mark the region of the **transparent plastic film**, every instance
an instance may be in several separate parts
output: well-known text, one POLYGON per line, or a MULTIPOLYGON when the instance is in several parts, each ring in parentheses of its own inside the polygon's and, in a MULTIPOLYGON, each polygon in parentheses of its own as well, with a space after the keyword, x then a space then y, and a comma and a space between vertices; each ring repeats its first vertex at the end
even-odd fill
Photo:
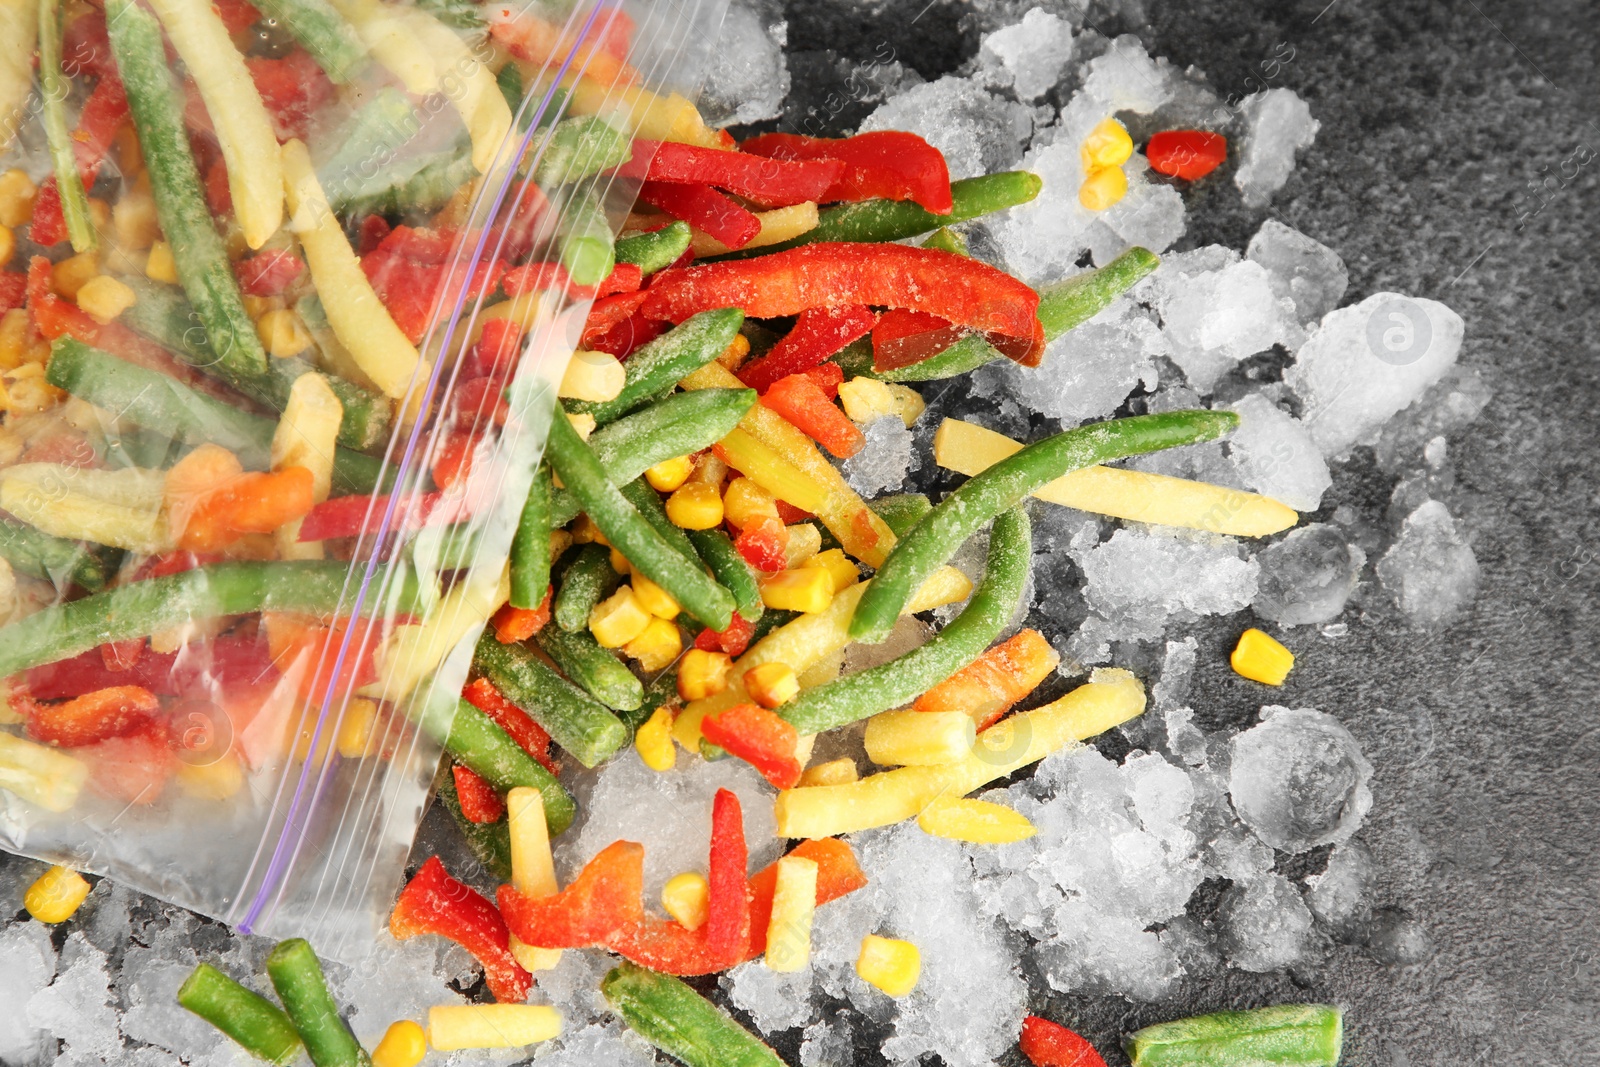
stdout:
POLYGON ((480 641, 507 639, 547 605, 553 483, 542 453, 554 419, 603 398, 622 366, 608 351, 655 263, 619 245, 641 184, 629 175, 656 141, 723 146, 692 104, 723 14, 721 4, 476 3, 471 0, 108 1, 105 5, 0 4, 0 375, 0 678, 0 847, 98 872, 252 932, 312 938, 328 955, 358 956, 385 919, 444 752, 545 792, 552 832, 570 822, 570 801, 544 764, 462 696, 480 641))

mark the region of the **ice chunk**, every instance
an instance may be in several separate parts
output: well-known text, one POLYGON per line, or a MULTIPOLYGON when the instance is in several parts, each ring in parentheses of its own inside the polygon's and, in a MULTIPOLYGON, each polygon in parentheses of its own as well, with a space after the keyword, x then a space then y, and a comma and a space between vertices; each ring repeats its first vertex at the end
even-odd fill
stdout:
POLYGON ((1352 544, 1347 544, 1338 528, 1327 524, 1314 524, 1299 528, 1255 556, 1260 566, 1259 587, 1251 608, 1261 617, 1288 626, 1321 623, 1336 618, 1356 586, 1366 559, 1364 551, 1352 544))
POLYGON ((1268 845, 1290 852, 1300 852, 1320 845, 1345 841, 1357 831, 1373 801, 1368 783, 1373 770, 1353 736, 1333 717, 1315 709, 1263 708, 1263 722, 1232 738, 1229 793, 1240 818, 1268 845))
POLYGON ((1370 851, 1358 842, 1350 841, 1332 848, 1324 873, 1306 878, 1307 902, 1313 914, 1342 941, 1363 940, 1372 915, 1369 900, 1375 879, 1375 865, 1370 851))
POLYGON ((1238 968, 1254 972, 1268 972, 1288 967, 1304 958, 1313 941, 1313 920, 1298 891, 1283 876, 1273 874, 1242 886, 1236 885, 1223 896, 1219 919, 1223 930, 1221 944, 1230 961, 1238 968))
POLYGON ((1326 461, 1302 423, 1259 394, 1251 394, 1230 406, 1241 416, 1242 423, 1226 441, 1230 460, 1236 466, 1245 485, 1259 493, 1272 497, 1301 512, 1315 511, 1320 507, 1322 495, 1333 484, 1326 461))
POLYGON ((0 916, 10 917, 23 909, 23 900, 28 888, 49 869, 49 864, 0 851, 0 916))
POLYGON ((804 1031, 800 1054, 802 1067, 852 1067, 855 1063, 855 1054, 851 1013, 846 1010, 826 1015, 804 1031))
POLYGON ((1013 167, 1032 132, 1032 112, 1027 106, 997 97, 972 80, 948 75, 934 82, 918 85, 886 101, 861 123, 860 131, 901 130, 919 134, 944 153, 952 178, 971 177, 1013 167))
POLYGON ((1157 252, 1163 252, 1180 238, 1186 230, 1186 212, 1182 197, 1174 186, 1152 180, 1147 162, 1142 155, 1136 155, 1123 167, 1128 179, 1128 190, 1119 202, 1099 214, 1087 231, 1087 245, 1096 264, 1103 266, 1132 245, 1157 252))
POLYGON ((980 63, 988 71, 991 84, 1012 87, 1020 99, 1030 101, 1043 96, 1059 79, 1063 69, 1073 56, 1072 24, 1039 8, 1029 9, 1019 23, 995 31, 984 37, 979 56, 980 63))
POLYGON ((1268 272, 1274 292, 1293 301, 1296 317, 1301 324, 1309 324, 1317 321, 1337 306, 1348 285, 1348 274, 1342 258, 1330 248, 1275 219, 1266 219, 1247 246, 1247 258, 1262 265, 1268 272))
POLYGON ((769 27, 755 10, 741 3, 732 3, 727 9, 714 50, 717 61, 708 65, 706 81, 699 98, 699 107, 707 121, 717 125, 746 124, 781 117, 790 82, 784 51, 787 24, 780 20, 769 27))
POLYGON ((1443 503, 1428 499, 1404 520, 1399 537, 1378 563, 1377 570, 1381 583, 1411 620, 1426 629, 1439 629, 1459 619, 1469 608, 1477 593, 1479 569, 1474 553, 1458 531, 1454 520, 1443 503))
POLYGON ((1193 724, 1193 710, 1188 707, 1174 707, 1164 710, 1163 715, 1167 750, 1189 766, 1200 766, 1206 762, 1207 752, 1205 735, 1193 724))
POLYGON ((1458 365, 1452 367, 1417 401, 1385 425, 1374 448, 1379 467, 1387 473, 1396 474, 1415 464, 1417 457, 1423 454, 1429 442, 1456 433, 1476 419, 1492 397, 1491 390, 1475 370, 1458 365))
POLYGON ((1210 844, 1208 851, 1209 863, 1218 875, 1240 885, 1252 884, 1271 874, 1274 864, 1274 854, 1270 848, 1243 826, 1233 825, 1217 836, 1210 844))
POLYGON ((864 496, 873 497, 882 492, 898 489, 918 463, 914 458, 912 433, 898 416, 882 416, 866 426, 864 432, 866 440, 861 450, 844 461, 843 472, 849 485, 864 496))
POLYGON ((1135 999, 1148 1001, 1159 1000, 1171 992, 1183 970, 1172 946, 1131 918, 1097 912, 1084 900, 1068 901, 1055 913, 1060 932, 1033 950, 1049 984, 1059 991, 1094 994, 1123 993, 1135 999))
POLYGON ((1234 180, 1247 206, 1257 208, 1265 206, 1275 192, 1283 187, 1294 167, 1296 151, 1311 146, 1320 125, 1311 115, 1310 109, 1304 100, 1288 88, 1275 88, 1248 97, 1239 107, 1246 127, 1234 180))
POLYGON ((1253 261, 1234 261, 1218 269, 1193 272, 1175 270, 1154 287, 1163 326, 1173 359, 1184 371, 1192 388, 1207 395, 1218 379, 1244 357, 1269 349, 1287 336, 1284 302, 1274 293, 1266 269, 1253 261))
POLYGON ((122 1044, 112 999, 106 954, 88 942, 81 932, 73 932, 62 950, 57 976, 49 986, 38 990, 26 1001, 25 1018, 32 1027, 45 1030, 66 1043, 69 1051, 85 1057, 98 1057, 109 1062, 118 1054, 122 1044))
POLYGON ((1130 301, 1124 298, 1050 344, 1039 368, 1024 368, 1009 360, 995 360, 974 375, 974 391, 1002 388, 1029 409, 1070 424, 1105 416, 1115 411, 1141 382, 1153 388, 1157 375, 1151 359, 1166 350, 1159 328, 1130 301))
MULTIPOLYGON (((573 1032, 564 1033, 553 1050, 541 1049, 535 1061, 540 1067, 651 1067, 657 1062, 654 1049, 635 1033, 617 1022, 594 1022, 573 1032)), ((577 1021, 568 1017, 565 1024, 571 1028, 577 1021)))
POLYGON ((1285 381, 1304 401, 1303 421, 1326 456, 1338 456, 1380 428, 1389 419, 1423 395, 1456 362, 1464 332, 1462 320, 1454 311, 1435 301, 1385 291, 1326 315, 1299 351, 1295 363, 1285 372, 1285 381))
MULTIPOLYGON (((176 998, 178 989, 191 973, 198 961, 186 945, 181 947, 185 958, 172 958, 162 949, 146 949, 135 946, 129 949, 123 962, 122 977, 127 1007, 121 1018, 121 1031, 125 1037, 167 1050, 192 1062, 210 1060, 227 1039, 216 1028, 179 1005, 176 998)), ((168 944, 166 950, 180 947, 168 944)))
MULTIPOLYGON (((464 976, 469 987, 476 978, 476 966, 469 964, 464 968, 458 946, 438 938, 424 937, 398 941, 384 931, 373 938, 367 955, 346 965, 324 960, 331 991, 346 1012, 354 1034, 370 1049, 396 1018, 424 1018, 429 1005, 462 1003, 466 999, 449 984, 464 976)), ((543 989, 546 976, 542 972, 538 981, 543 989)))
POLYGON ((21 1008, 40 990, 48 985, 55 973, 56 953, 51 941, 49 928, 37 922, 14 923, 0 929, 0 1063, 30 1064, 44 1060, 44 1043, 48 1035, 41 1026, 31 1021, 21 1008))
POLYGON ((1081 93, 1095 102, 1107 116, 1120 110, 1149 115, 1173 98, 1178 78, 1165 59, 1151 59, 1137 35, 1125 34, 1113 40, 1105 51, 1088 63, 1081 93))
POLYGON ((797 972, 786 973, 770 970, 761 959, 740 965, 725 974, 719 981, 736 1006, 749 1013, 761 1031, 769 1032, 803 1026, 812 1021, 813 1013, 810 997, 813 984, 813 977, 809 966, 797 972))
POLYGON ((1123 773, 1134 809, 1145 831, 1153 835, 1171 850, 1186 854, 1193 849, 1194 840, 1187 828, 1187 819, 1195 799, 1194 785, 1187 774, 1156 753, 1132 754, 1124 764, 1123 773))
POLYGON ((1232 613, 1247 605, 1256 593, 1258 564, 1245 558, 1237 543, 1227 539, 1198 537, 1158 528, 1143 530, 1126 528, 1077 556, 1086 579, 1084 597, 1089 606, 1108 622, 1121 640, 1146 640, 1159 637, 1170 617, 1191 618, 1197 615, 1232 613))
POLYGON ((1152 704, 1158 709, 1168 709, 1178 706, 1187 697, 1196 661, 1198 644, 1195 638, 1191 636, 1181 641, 1168 641, 1159 677, 1151 691, 1152 704))

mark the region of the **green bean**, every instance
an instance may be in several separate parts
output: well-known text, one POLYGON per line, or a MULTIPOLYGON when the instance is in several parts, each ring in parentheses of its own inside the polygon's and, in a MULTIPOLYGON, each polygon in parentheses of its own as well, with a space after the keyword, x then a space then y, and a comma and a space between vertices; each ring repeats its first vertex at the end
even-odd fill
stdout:
MULTIPOLYGON (((694 453, 712 445, 734 428, 755 403, 757 393, 746 389, 706 389, 673 393, 633 413, 597 429, 587 442, 613 485, 623 486, 662 461, 694 453)), ((563 488, 552 493, 551 526, 565 526, 581 509, 571 492, 563 488)))
POLYGON ((679 702, 677 687, 678 668, 675 664, 662 670, 644 688, 641 703, 637 708, 619 712, 619 717, 632 735, 661 707, 679 702))
POLYGON ((510 571, 511 581, 509 603, 515 608, 531 610, 539 605, 550 586, 551 554, 551 479, 548 464, 540 464, 533 478, 510 549, 510 571))
POLYGON ((438 210, 464 185, 478 176, 465 141, 454 147, 429 154, 387 168, 372 179, 359 185, 328 191, 330 205, 338 215, 349 217, 377 214, 389 216, 427 214, 438 210))
POLYGON ((566 418, 552 419, 547 451, 552 466, 608 541, 626 557, 633 568, 658 585, 691 616, 719 631, 727 627, 733 613, 733 597, 698 567, 685 565, 683 555, 659 534, 617 487, 608 482, 602 467, 566 418))
POLYGON ((643 700, 643 686, 636 675, 612 653, 602 648, 587 631, 569 632, 558 626, 545 626, 536 636, 536 641, 570 679, 606 706, 617 711, 630 711, 639 707, 643 700))
POLYGON ((221 359, 242 375, 265 373, 268 359, 244 303, 233 268, 212 217, 190 148, 180 100, 174 85, 159 23, 133 0, 107 0, 106 11, 111 48, 119 70, 150 179, 161 229, 171 246, 179 280, 200 317, 221 359))
POLYGON ((261 12, 289 31, 335 83, 346 83, 366 66, 367 58, 366 51, 354 29, 326 0, 263 0, 257 7, 261 12))
POLYGON ((664 505, 659 495, 641 478, 619 487, 621 494, 664 541, 682 557, 686 566, 704 569, 705 565, 687 535, 687 531, 671 522, 665 511, 664 505))
POLYGON ((618 751, 629 739, 628 731, 610 710, 547 666, 534 652, 521 644, 503 644, 488 630, 479 640, 473 664, 508 700, 524 710, 549 733, 552 739, 586 767, 594 767, 618 751))
POLYGON ((602 204, 594 189, 584 189, 570 194, 563 198, 558 224, 559 244, 559 260, 573 282, 579 285, 597 285, 612 273, 614 266, 614 237, 602 204))
POLYGON ((851 639, 876 643, 885 640, 913 592, 936 568, 946 562, 969 536, 996 515, 1017 505, 1038 488, 1073 470, 1127 456, 1148 453, 1218 437, 1237 427, 1239 417, 1231 412, 1199 410, 1146 415, 1082 426, 1034 443, 973 477, 951 493, 896 544, 859 601, 850 624, 851 639))
MULTIPOLYGON (((277 423, 204 395, 163 374, 131 364, 65 336, 54 341, 45 377, 52 384, 145 429, 165 433, 190 443, 214 442, 236 453, 244 466, 264 470, 270 463, 270 450, 277 423)), ((333 475, 335 483, 354 492, 370 493, 377 487, 384 470, 381 460, 340 447, 335 453, 333 475)))
POLYGON ((92 593, 102 590, 114 572, 113 556, 107 557, 90 550, 79 542, 54 537, 27 525, 0 518, 0 554, 17 572, 64 587, 69 581, 92 593))
POLYGON ((1031 565, 1031 531, 1026 512, 1018 506, 996 517, 991 537, 985 575, 963 611, 924 644, 893 660, 805 691, 793 701, 779 708, 779 714, 804 734, 819 733, 908 703, 970 663, 993 642, 1018 610, 1031 565))
POLYGON ((293 382, 304 373, 322 373, 343 408, 338 443, 356 451, 366 451, 385 444, 391 427, 392 403, 380 393, 357 385, 337 375, 319 370, 300 358, 273 358, 263 375, 241 375, 217 357, 192 306, 177 289, 133 279, 127 279, 139 299, 123 314, 122 320, 137 331, 161 343, 185 363, 224 382, 232 388, 273 411, 283 411, 293 382))
POLYGON ((298 1056, 302 1047, 301 1039, 289 1017, 276 1005, 224 974, 208 963, 199 963, 177 992, 177 1001, 182 1007, 204 1019, 256 1057, 280 1065, 291 1064, 298 1056))
POLYGON ((802 613, 796 611, 780 609, 767 609, 759 619, 754 621, 754 629, 746 647, 752 647, 775 630, 800 617, 802 613))
POLYGON ((440 21, 453 28, 471 33, 482 33, 486 27, 482 6, 472 0, 417 0, 417 7, 431 14, 440 21))
POLYGON ((341 1017, 337 1005, 329 992, 320 963, 308 942, 300 937, 280 942, 267 957, 266 966, 268 975, 290 1019, 298 1032, 315 1067, 362 1067, 370 1064, 370 1060, 341 1017))
POLYGON ((660 229, 621 238, 616 242, 615 253, 618 261, 636 264, 646 277, 665 268, 680 259, 688 249, 691 239, 691 228, 687 222, 675 221, 660 229))
POLYGON ((420 131, 421 125, 416 107, 404 93, 392 86, 384 86, 376 91, 329 139, 335 147, 327 159, 317 168, 319 181, 331 202, 337 202, 347 195, 346 190, 383 181, 384 172, 396 163, 396 153, 420 131))
MULTIPOLYGON (((139 638, 196 620, 276 610, 328 617, 349 612, 354 605, 347 601, 349 563, 336 561, 222 562, 162 577, 132 582, 72 601, 55 604, 0 628, 0 677, 74 656, 105 643, 139 638)), ((373 588, 389 590, 387 598, 373 595, 362 604, 362 613, 370 615, 423 613, 427 602, 408 567, 396 574, 392 567, 380 570, 373 588)))
POLYGON ((733 594, 736 611, 748 622, 755 622, 762 617, 764 607, 756 577, 747 563, 724 532, 719 529, 687 531, 687 535, 701 559, 710 567, 715 579, 733 594))
POLYGON ((931 510, 933 505, 925 495, 912 493, 881 497, 868 502, 868 506, 891 528, 897 539, 904 538, 911 528, 931 510))
POLYGON ((1134 1067, 1336 1067, 1342 1051, 1342 1013, 1338 1007, 1327 1005, 1281 1005, 1253 1010, 1220 1012, 1146 1027, 1132 1034, 1126 1043, 1134 1067))
POLYGON ((603 119, 595 116, 566 118, 555 125, 534 170, 535 181, 545 188, 576 182, 627 162, 632 153, 632 141, 627 135, 603 119))
POLYGON ((561 629, 571 632, 586 630, 594 607, 622 583, 623 577, 612 567, 608 547, 590 542, 578 548, 575 559, 563 571, 559 588, 553 600, 553 619, 561 629))
POLYGON ((945 251, 962 256, 970 256, 970 252, 966 241, 960 232, 943 225, 922 241, 921 247, 945 251))
POLYGON ((775 1052, 683 981, 627 962, 610 971, 600 984, 603 995, 628 1026, 656 1047, 689 1067, 783 1067, 783 1062, 775 1052))
POLYGON ((511 876, 509 825, 504 818, 491 823, 476 823, 464 817, 452 772, 447 766, 435 778, 435 792, 438 801, 450 815, 474 855, 487 873, 499 882, 510 882, 511 876))
POLYGON ((572 413, 587 413, 594 417, 598 425, 608 423, 642 406, 652 398, 671 389, 687 375, 715 359, 731 344, 744 319, 744 312, 736 307, 702 312, 691 317, 666 334, 648 343, 630 355, 625 364, 626 379, 622 391, 612 400, 600 402, 580 401, 566 403, 566 410, 572 413))
MULTIPOLYGON (((570 825, 575 815, 574 801, 557 779, 482 711, 464 699, 428 686, 425 700, 409 709, 424 731, 436 741, 457 761, 482 777, 502 793, 517 787, 536 788, 542 795, 549 834, 558 835, 570 825)), ((488 639, 498 645, 491 633, 488 639)))
POLYGON ((61 70, 62 36, 62 12, 56 0, 37 0, 39 27, 39 75, 42 118, 62 213, 73 250, 80 253, 97 248, 98 238, 90 213, 87 194, 79 171, 65 109, 71 83, 61 70))

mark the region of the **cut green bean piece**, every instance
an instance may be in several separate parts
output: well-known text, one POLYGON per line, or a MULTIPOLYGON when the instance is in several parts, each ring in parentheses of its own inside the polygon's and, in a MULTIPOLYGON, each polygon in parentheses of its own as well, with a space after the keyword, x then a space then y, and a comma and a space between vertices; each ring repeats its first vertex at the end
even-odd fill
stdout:
POLYGON ((732 1018, 679 979, 626 962, 609 972, 600 985, 602 993, 628 1026, 647 1041, 689 1067, 784 1067, 783 1062, 772 1049, 740 1026, 732 1018))
POLYGON ((893 531, 897 539, 904 538, 913 526, 932 510, 933 505, 925 495, 912 493, 888 496, 869 501, 868 505, 893 531))
POLYGON ((1238 426, 1238 415, 1225 411, 1193 410, 1139 416, 1078 427, 1030 445, 965 482, 951 493, 895 545, 858 603, 849 627, 852 640, 874 643, 884 641, 914 591, 980 527, 1052 480, 1077 469, 1127 456, 1143 454, 1220 437, 1238 426))
POLYGON ((307 940, 296 938, 280 942, 267 957, 266 969, 280 1000, 316 1067, 370 1067, 370 1059, 341 1017, 329 990, 319 961, 307 940))
POLYGON ((671 223, 657 230, 617 239, 614 252, 618 261, 636 264, 646 277, 673 264, 687 251, 691 241, 691 229, 688 223, 680 220, 671 223))
POLYGON ((31 577, 51 582, 61 589, 71 582, 91 593, 102 590, 114 572, 117 554, 92 551, 81 543, 49 535, 31 526, 0 518, 0 558, 4 558, 14 570, 31 577))
POLYGON ((644 479, 639 478, 620 487, 621 495, 637 509, 642 518, 682 557, 685 565, 703 569, 705 565, 687 535, 687 531, 673 523, 667 515, 661 498, 644 479))
POLYGON ((206 1020, 257 1058, 281 1065, 291 1064, 298 1056, 302 1047, 301 1039, 289 1017, 278 1007, 207 963, 199 963, 177 992, 177 1001, 182 1007, 206 1020))
POLYGON ((736 307, 702 312, 689 318, 666 334, 646 344, 630 355, 625 364, 626 379, 622 390, 613 400, 601 402, 579 401, 566 403, 567 412, 592 414, 598 424, 606 424, 634 410, 675 385, 690 373, 713 360, 731 344, 744 319, 744 312, 736 307))
POLYGON ((1134 1067, 1336 1067, 1342 1051, 1342 1012, 1332 1005, 1282 1005, 1252 1010, 1219 1012, 1142 1028, 1130 1036, 1127 1045, 1134 1067))
POLYGON ((435 791, 438 801, 450 815, 474 855, 486 872, 499 882, 509 882, 512 876, 509 827, 505 818, 489 823, 478 823, 467 819, 461 808, 453 774, 447 765, 435 779, 435 791))
POLYGON ((714 529, 686 531, 687 536, 703 562, 710 567, 714 577, 733 595, 737 613, 748 622, 755 622, 762 617, 764 606, 756 576, 723 530, 714 529))
POLYGON ((417 7, 431 14, 441 22, 455 29, 475 33, 482 33, 486 27, 482 5, 472 0, 417 0, 417 7))
POLYGON ((89 209, 88 198, 78 166, 66 114, 66 101, 71 88, 71 81, 62 72, 62 13, 57 0, 38 0, 39 33, 38 37, 40 94, 42 117, 62 214, 73 250, 80 253, 97 248, 98 238, 89 209))
POLYGON ((367 181, 359 183, 340 183, 343 187, 328 191, 329 201, 336 213, 342 216, 355 217, 371 214, 412 216, 429 214, 439 209, 464 185, 477 177, 478 172, 472 161, 468 144, 464 140, 455 147, 394 164, 367 181))
POLYGON ((597 285, 611 274, 614 264, 614 237, 603 207, 597 194, 591 188, 569 194, 563 201, 558 225, 559 237, 559 261, 576 285, 597 285))
POLYGON ((967 242, 960 232, 946 226, 942 226, 922 241, 921 247, 944 251, 963 256, 970 256, 967 242))
POLYGON ((543 599, 550 586, 551 554, 551 478, 548 464, 541 464, 532 481, 510 549, 510 573, 511 581, 509 603, 515 608, 529 610, 536 608, 543 599))
POLYGON ((564 119, 555 125, 534 170, 535 180, 545 188, 576 182, 626 162, 632 154, 632 141, 627 135, 596 115, 564 119))
POLYGON ((328 138, 335 148, 317 169, 319 181, 331 203, 341 202, 354 191, 382 181, 384 172, 397 163, 396 154, 419 132, 421 125, 415 108, 407 96, 396 87, 383 86, 328 138))
POLYGON ((335 83, 346 83, 367 65, 367 53, 353 27, 325 0, 262 0, 256 7, 280 26, 288 30, 335 83))
POLYGON ((678 666, 674 664, 659 672, 644 688, 641 703, 637 708, 619 712, 619 717, 632 735, 661 707, 676 703, 680 700, 677 688, 678 666))
POLYGON ((408 707, 426 734, 432 737, 457 761, 482 777, 502 794, 516 787, 534 788, 540 792, 544 805, 548 831, 553 836, 563 832, 576 816, 573 800, 559 781, 481 710, 465 700, 429 686, 424 699, 408 707))
POLYGON ((802 734, 820 733, 908 703, 969 664, 997 638, 1019 607, 1031 564, 1031 529, 1025 510, 1014 508, 996 517, 991 538, 985 575, 963 611, 924 644, 888 662, 807 690, 777 711, 802 734))
POLYGON ((545 626, 536 636, 536 641, 570 679, 606 706, 618 712, 630 711, 639 707, 643 700, 643 685, 635 674, 611 652, 601 647, 587 631, 569 632, 558 626, 545 626))
POLYGON ((487 629, 478 644, 474 665, 509 701, 525 711, 549 733, 552 739, 586 767, 594 767, 617 752, 629 739, 629 733, 612 711, 548 667, 531 649, 519 644, 503 644, 487 629))
POLYGON ((572 561, 563 571, 559 588, 554 598, 553 618, 559 628, 571 632, 586 630, 591 613, 596 605, 622 584, 623 577, 612 567, 608 547, 590 542, 578 548, 572 561))
POLYGON ((666 591, 686 613, 718 631, 725 629, 733 616, 732 595, 698 567, 686 564, 684 555, 662 536, 618 488, 609 482, 602 467, 567 419, 557 418, 552 421, 547 450, 553 468, 609 542, 623 554, 633 568, 666 591))

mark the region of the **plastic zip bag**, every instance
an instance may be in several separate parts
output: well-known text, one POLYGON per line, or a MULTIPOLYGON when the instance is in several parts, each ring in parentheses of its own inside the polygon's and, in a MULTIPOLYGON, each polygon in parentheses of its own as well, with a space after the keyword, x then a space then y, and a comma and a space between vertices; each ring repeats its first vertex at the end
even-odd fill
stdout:
POLYGON ((444 747, 479 746, 546 791, 554 831, 563 820, 559 784, 460 696, 481 631, 511 595, 509 558, 562 382, 597 293, 613 284, 614 243, 638 188, 613 176, 637 137, 720 143, 691 105, 723 13, 718 0, 669 5, 352 0, 107 1, 104 7, 1 4, 0 135, 16 128, 0 182, 0 220, 13 227, 18 247, 0 278, 0 352, 8 413, 0 433, 1 587, 0 672, 11 686, 0 724, 0 846, 95 872, 257 933, 311 937, 329 955, 359 954, 391 904, 444 747))

